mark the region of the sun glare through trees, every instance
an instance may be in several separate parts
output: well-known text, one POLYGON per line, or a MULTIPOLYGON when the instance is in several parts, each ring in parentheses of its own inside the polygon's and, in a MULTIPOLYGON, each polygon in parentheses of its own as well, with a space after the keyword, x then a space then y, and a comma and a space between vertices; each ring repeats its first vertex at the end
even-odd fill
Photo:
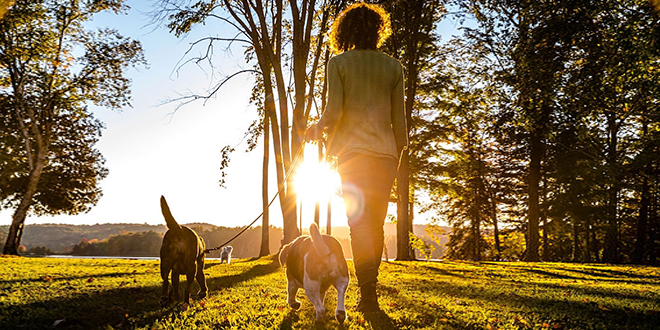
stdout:
POLYGON ((314 211, 308 211, 308 209, 313 210, 316 203, 321 204, 322 219, 325 219, 326 215, 328 200, 333 204, 333 211, 342 201, 340 195, 341 188, 340 177, 335 168, 333 168, 332 164, 325 161, 319 161, 318 148, 317 144, 307 143, 304 148, 304 152, 300 160, 300 165, 294 175, 294 182, 295 188, 298 194, 298 199, 302 206, 303 210, 301 213, 304 222, 302 228, 305 228, 305 223, 309 224, 314 219, 309 214, 314 211))

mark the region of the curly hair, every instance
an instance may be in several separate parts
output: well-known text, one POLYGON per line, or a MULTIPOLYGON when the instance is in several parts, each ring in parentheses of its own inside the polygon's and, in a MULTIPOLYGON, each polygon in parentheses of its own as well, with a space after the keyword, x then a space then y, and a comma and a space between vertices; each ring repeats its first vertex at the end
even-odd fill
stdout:
POLYGON ((363 2, 351 5, 340 13, 333 23, 329 37, 331 46, 336 53, 339 53, 353 49, 376 49, 381 46, 386 39, 392 34, 390 16, 381 6, 374 4, 368 4, 363 2))

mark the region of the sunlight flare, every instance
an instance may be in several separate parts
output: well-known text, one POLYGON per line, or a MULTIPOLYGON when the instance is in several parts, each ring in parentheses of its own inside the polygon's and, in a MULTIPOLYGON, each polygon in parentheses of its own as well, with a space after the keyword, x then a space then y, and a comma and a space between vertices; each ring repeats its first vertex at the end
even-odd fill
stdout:
POLYGON ((298 198, 305 203, 309 203, 313 204, 317 202, 325 203, 336 194, 340 189, 340 180, 339 175, 335 169, 331 167, 331 165, 324 161, 319 162, 318 152, 318 148, 316 144, 307 143, 305 147, 302 163, 295 174, 294 181, 295 188, 298 194, 298 198))

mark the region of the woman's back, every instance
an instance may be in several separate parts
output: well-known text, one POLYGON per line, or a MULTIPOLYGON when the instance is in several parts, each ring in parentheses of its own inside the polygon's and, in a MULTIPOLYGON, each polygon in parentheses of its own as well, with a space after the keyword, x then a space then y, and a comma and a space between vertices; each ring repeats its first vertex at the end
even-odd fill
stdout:
POLYGON ((395 59, 377 50, 352 50, 343 53, 331 59, 328 67, 329 97, 326 117, 330 121, 338 120, 335 133, 332 137, 330 153, 338 155, 353 152, 363 153, 378 156, 390 156, 398 159, 397 142, 405 144, 405 121, 403 109, 403 77, 401 64, 395 59))

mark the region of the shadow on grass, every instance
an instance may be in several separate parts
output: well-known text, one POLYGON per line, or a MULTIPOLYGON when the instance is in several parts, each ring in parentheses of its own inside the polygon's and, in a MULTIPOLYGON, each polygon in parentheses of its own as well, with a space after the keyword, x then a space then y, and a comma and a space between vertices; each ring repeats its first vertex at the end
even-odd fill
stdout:
POLYGON ((129 276, 144 275, 148 273, 146 270, 142 272, 129 272, 113 273, 93 275, 73 276, 68 276, 64 277, 57 275, 47 278, 44 276, 37 278, 29 279, 7 280, 3 280, 3 283, 12 284, 16 283, 29 282, 59 281, 69 281, 93 278, 116 278, 129 276))
POLYGON ((160 287, 154 286, 137 286, 133 287, 125 287, 88 293, 84 292, 77 293, 67 298, 55 298, 43 301, 20 305, 3 306, 5 317, 0 320, 0 329, 46 329, 53 328, 56 321, 61 320, 60 327, 85 329, 105 327, 109 325, 113 327, 122 327, 131 323, 130 316, 141 315, 140 323, 149 323, 162 316, 161 308, 158 304, 160 287))
MULTIPOLYGON (((0 305, 3 310, 0 314, 0 329, 48 329, 55 328, 54 323, 59 320, 63 320, 57 328, 76 329, 94 329, 101 328, 128 329, 152 324, 159 319, 166 318, 181 311, 184 306, 180 303, 176 303, 163 309, 159 304, 161 285, 144 286, 130 285, 113 288, 101 288, 97 291, 90 287, 89 292, 81 292, 81 288, 70 288, 74 291, 66 298, 53 298, 38 302, 6 306, 0 305)), ((219 277, 207 276, 207 281, 210 291, 231 287, 239 283, 272 273, 278 270, 279 264, 274 260, 266 264, 258 264, 239 274, 219 277)), ((67 280, 94 277, 126 277, 128 283, 133 283, 134 276, 141 273, 123 273, 118 273, 61 278, 55 280, 67 280)), ((198 303, 194 298, 199 287, 195 281, 191 289, 193 298, 191 307, 198 303)), ((185 285, 185 276, 181 280, 181 285, 185 285)))
MULTIPOLYGON (((646 296, 632 292, 622 292, 583 285, 566 285, 550 283, 501 281, 501 285, 483 282, 479 284, 473 283, 452 282, 429 278, 420 280, 417 285, 406 290, 418 291, 418 294, 399 295, 399 290, 383 290, 384 294, 389 295, 407 310, 413 310, 420 318, 407 320, 405 316, 396 321, 399 327, 413 328, 433 326, 450 308, 470 311, 471 307, 502 312, 511 316, 515 315, 526 319, 530 318, 558 325, 563 329, 640 329, 657 330, 659 325, 657 311, 647 311, 629 308, 627 303, 620 301, 642 302, 636 306, 653 306, 656 297, 646 296), (449 305, 441 306, 427 303, 422 299, 414 299, 410 297, 428 297, 431 296, 449 298, 449 305), (562 293, 570 291, 570 295, 576 294, 585 299, 570 299, 562 293), (591 297, 604 298, 602 304, 591 301, 591 297), (614 306, 605 306, 610 298, 618 301, 614 306)), ((442 326, 447 329, 483 329, 484 325, 464 321, 459 318, 450 318, 442 326)))
MULTIPOLYGON (((592 268, 582 269, 560 268, 559 269, 569 272, 573 272, 585 275, 600 278, 597 280, 601 280, 609 278, 625 277, 627 282, 630 282, 629 278, 632 278, 646 280, 656 280, 660 281, 660 276, 647 275, 631 273, 623 272, 609 269, 605 269, 593 267, 592 268)), ((622 279, 618 279, 619 282, 622 279)))
MULTIPOLYGON (((225 288, 229 288, 239 283, 251 280, 258 277, 265 276, 278 271, 280 266, 276 259, 272 259, 269 263, 256 265, 250 268, 246 271, 238 274, 212 277, 207 277, 207 284, 210 290, 216 290, 225 288)), ((258 258, 253 258, 253 259, 238 261, 233 264, 250 262, 260 259, 258 258)), ((215 266, 214 264, 209 267, 215 266)), ((271 258, 270 256, 265 258, 271 258)), ((231 267, 231 263, 228 267, 231 267)))
POLYGON ((640 274, 628 273, 620 271, 599 268, 581 269, 574 269, 566 267, 549 268, 552 270, 560 271, 579 274, 580 275, 575 275, 561 274, 553 271, 534 268, 530 268, 525 266, 509 266, 509 267, 517 270, 536 274, 553 278, 564 279, 593 281, 608 282, 612 282, 616 283, 621 282, 639 284, 651 284, 648 280, 653 280, 660 281, 660 276, 644 275, 640 274))
POLYGON ((280 324, 279 329, 282 330, 287 330, 292 329, 293 324, 299 321, 299 319, 298 312, 294 310, 289 310, 287 314, 284 317, 280 324))
POLYGON ((385 312, 381 311, 373 312, 363 314, 364 318, 374 330, 392 330, 399 329, 394 323, 394 321, 385 312))
MULTIPOLYGON (((434 275, 439 275, 450 276, 459 278, 463 279, 467 278, 464 272, 455 272, 443 269, 437 267, 433 267, 425 265, 420 265, 424 269, 430 271, 434 273, 434 275)), ((398 268, 403 268, 407 269, 410 267, 411 261, 402 262, 394 261, 383 261, 391 266, 395 266, 398 268)))

